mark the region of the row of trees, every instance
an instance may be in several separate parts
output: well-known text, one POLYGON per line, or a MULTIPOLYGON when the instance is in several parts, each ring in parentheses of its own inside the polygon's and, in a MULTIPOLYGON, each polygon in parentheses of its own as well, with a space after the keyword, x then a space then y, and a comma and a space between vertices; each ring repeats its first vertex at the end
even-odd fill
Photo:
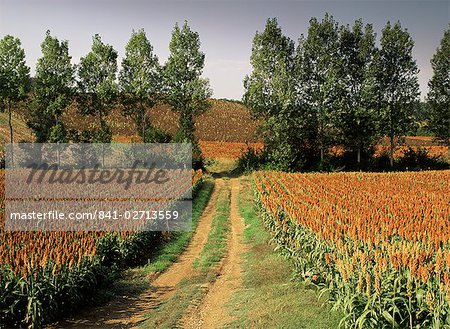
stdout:
MULTIPOLYGON (((312 17, 306 37, 301 35, 296 46, 292 40, 283 34, 276 19, 269 19, 263 32, 255 34, 251 55, 252 73, 244 79, 245 92, 244 101, 252 110, 255 115, 264 121, 262 129, 270 162, 280 169, 289 170, 301 168, 311 159, 319 158, 323 161, 330 146, 339 145, 354 153, 359 165, 363 154, 367 155, 371 146, 383 135, 388 136, 390 141, 390 163, 393 167, 393 155, 396 138, 408 131, 415 109, 419 104, 418 68, 412 54, 414 43, 407 30, 402 28, 399 22, 392 25, 388 22, 382 31, 380 45, 376 47, 376 37, 371 24, 364 25, 360 19, 352 25, 341 25, 328 14, 320 21, 312 17)), ((432 60, 434 75, 429 84, 430 127, 438 137, 448 143, 450 136, 450 64, 449 29, 432 60)))
POLYGON ((205 110, 208 106, 207 99, 212 95, 208 80, 201 77, 204 64, 205 55, 201 52, 199 35, 190 29, 186 21, 181 28, 176 23, 169 46, 170 54, 166 64, 161 66, 144 30, 133 31, 126 48, 120 72, 118 72, 117 51, 110 45, 104 43, 99 35, 94 35, 91 51, 81 59, 78 65, 71 64, 68 41, 60 41, 48 31, 41 45, 42 57, 37 60, 35 79, 30 79, 29 70, 25 62, 25 53, 18 38, 8 35, 0 41, 0 107, 9 113, 10 141, 13 142, 13 130, 11 118, 14 107, 19 101, 27 100, 29 111, 26 122, 35 133, 37 142, 67 142, 71 140, 81 142, 110 142, 112 137, 110 129, 105 118, 114 106, 122 103, 125 115, 132 117, 136 124, 137 132, 145 142, 155 142, 155 129, 146 115, 148 107, 152 107, 159 101, 170 105, 172 109, 180 114, 179 131, 174 138, 176 142, 189 142, 194 144, 194 158, 198 159, 202 155, 194 136, 194 116, 205 110), (68 135, 61 119, 63 111, 75 100, 79 111, 82 115, 91 115, 95 117, 99 128, 95 131, 84 131, 74 135, 68 135))

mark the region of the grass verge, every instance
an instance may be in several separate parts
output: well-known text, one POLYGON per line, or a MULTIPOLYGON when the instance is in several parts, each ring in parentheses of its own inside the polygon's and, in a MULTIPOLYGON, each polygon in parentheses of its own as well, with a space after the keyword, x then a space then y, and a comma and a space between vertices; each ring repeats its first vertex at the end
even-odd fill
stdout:
POLYGON ((201 285, 196 285, 191 282, 182 281, 176 289, 176 293, 163 302, 146 315, 146 319, 140 326, 140 328, 153 328, 164 329, 179 328, 178 323, 185 313, 191 303, 196 300, 201 300, 204 293, 201 285))
POLYGON ((249 179, 242 179, 242 188, 239 195, 239 211, 245 222, 244 239, 249 248, 245 255, 243 268, 244 274, 244 287, 234 295, 228 305, 234 320, 228 327, 233 328, 306 328, 310 329, 325 328, 337 328, 340 318, 339 314, 332 312, 325 300, 320 300, 316 290, 292 280, 293 274, 293 264, 270 245, 271 234, 265 229, 262 221, 258 215, 249 179))
POLYGON ((200 255, 194 262, 194 268, 198 268, 203 270, 207 270, 211 267, 216 264, 225 256, 227 243, 227 237, 230 227, 230 188, 225 188, 220 193, 218 197, 216 212, 212 224, 211 231, 209 232, 208 239, 200 255))

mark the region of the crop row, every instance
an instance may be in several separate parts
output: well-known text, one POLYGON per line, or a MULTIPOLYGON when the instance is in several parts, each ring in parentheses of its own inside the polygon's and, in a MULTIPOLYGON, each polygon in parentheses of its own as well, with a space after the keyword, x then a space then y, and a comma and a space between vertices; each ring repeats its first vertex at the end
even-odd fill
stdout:
POLYGON ((292 174, 287 173, 261 172, 254 174, 254 186, 258 202, 264 214, 265 221, 272 231, 277 242, 287 250, 295 260, 300 275, 306 280, 319 286, 344 314, 341 324, 345 327, 354 328, 372 327, 377 328, 450 328, 450 171, 431 171, 411 173, 382 173, 292 174))
MULTIPOLYGON (((4 171, 0 171, 0 200, 1 204, 0 231, 0 328, 5 325, 17 327, 21 326, 38 327, 61 314, 93 299, 92 290, 102 284, 107 284, 110 280, 121 268, 137 264, 147 252, 156 246, 161 238, 161 232, 124 232, 109 234, 102 232, 5 232, 4 227, 4 171)), ((201 171, 192 172, 193 193, 196 193, 204 177, 201 171)))

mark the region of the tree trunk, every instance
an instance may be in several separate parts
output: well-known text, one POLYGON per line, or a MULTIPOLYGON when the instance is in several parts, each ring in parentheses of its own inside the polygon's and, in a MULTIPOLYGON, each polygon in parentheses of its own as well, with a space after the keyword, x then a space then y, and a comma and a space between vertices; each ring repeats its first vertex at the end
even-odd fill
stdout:
POLYGON ((184 111, 180 113, 180 128, 184 139, 191 143, 193 143, 194 139, 194 130, 195 132, 194 120, 192 112, 184 111))
POLYGON ((101 128, 102 130, 104 121, 103 117, 103 114, 101 110, 98 115, 100 128, 101 128))
MULTIPOLYGON (((11 144, 13 143, 13 134, 12 119, 12 115, 11 100, 8 100, 8 119, 10 134, 10 142, 11 144)), ((14 168, 14 147, 11 145, 10 160, 10 164, 11 168, 14 168)))
POLYGON ((320 153, 321 163, 324 159, 324 150, 322 147, 320 150, 320 153))
POLYGON ((390 136, 390 165, 392 169, 394 165, 394 137, 392 133, 390 136))
POLYGON ((145 119, 146 111, 144 107, 143 106, 142 102, 141 101, 140 105, 142 113, 142 121, 141 126, 142 124, 141 130, 142 128, 142 140, 145 144, 146 140, 145 142, 145 119))
POLYGON ((8 119, 10 134, 10 143, 13 143, 13 135, 12 118, 12 113, 11 104, 11 100, 8 100, 8 119))
POLYGON ((142 141, 145 143, 146 142, 145 137, 145 114, 143 114, 142 121, 142 141))
POLYGON ((361 148, 362 147, 358 146, 357 153, 357 161, 358 165, 360 164, 361 160, 361 148))
POLYGON ((389 120, 390 128, 389 126, 390 132, 390 163, 391 169, 393 168, 394 164, 394 131, 392 113, 392 109, 393 108, 389 107, 389 120))

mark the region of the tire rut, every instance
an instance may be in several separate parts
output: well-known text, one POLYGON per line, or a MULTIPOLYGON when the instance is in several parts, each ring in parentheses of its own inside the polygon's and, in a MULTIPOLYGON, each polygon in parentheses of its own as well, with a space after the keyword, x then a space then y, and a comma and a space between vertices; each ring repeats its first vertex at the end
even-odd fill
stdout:
POLYGON ((240 188, 240 180, 236 178, 231 179, 230 222, 231 227, 228 245, 228 252, 219 269, 219 277, 206 288, 206 293, 201 301, 192 303, 190 307, 179 323, 179 327, 189 329, 195 329, 200 328, 205 329, 222 327, 232 320, 229 316, 227 310, 226 305, 233 293, 242 287, 243 276, 241 267, 242 259, 242 253, 245 249, 245 245, 242 240, 242 236, 244 231, 244 222, 239 213, 238 206, 238 196, 240 188))

